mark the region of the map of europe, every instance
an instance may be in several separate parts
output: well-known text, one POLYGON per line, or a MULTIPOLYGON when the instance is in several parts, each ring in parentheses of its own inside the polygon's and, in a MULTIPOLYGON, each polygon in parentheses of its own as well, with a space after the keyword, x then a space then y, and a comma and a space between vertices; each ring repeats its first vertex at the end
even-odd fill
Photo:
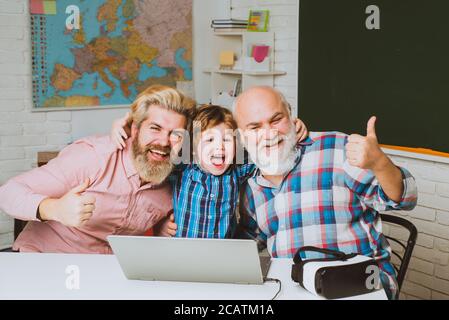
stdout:
POLYGON ((35 108, 62 107, 82 107, 124 105, 130 104, 141 91, 153 84, 162 84, 176 87, 177 81, 192 81, 192 0, 58 0, 55 14, 31 14, 32 65, 33 81, 33 103, 35 108), (67 15, 66 8, 73 5, 79 7, 79 29, 69 30, 66 26, 67 15))

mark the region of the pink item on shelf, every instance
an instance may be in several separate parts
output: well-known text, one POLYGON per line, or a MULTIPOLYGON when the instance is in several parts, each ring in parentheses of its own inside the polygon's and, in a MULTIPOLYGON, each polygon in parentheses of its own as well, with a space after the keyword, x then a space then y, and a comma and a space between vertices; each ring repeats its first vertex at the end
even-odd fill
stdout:
POLYGON ((258 63, 259 63, 263 62, 266 57, 268 56, 269 50, 270 47, 266 45, 255 45, 254 47, 253 45, 252 56, 258 63))

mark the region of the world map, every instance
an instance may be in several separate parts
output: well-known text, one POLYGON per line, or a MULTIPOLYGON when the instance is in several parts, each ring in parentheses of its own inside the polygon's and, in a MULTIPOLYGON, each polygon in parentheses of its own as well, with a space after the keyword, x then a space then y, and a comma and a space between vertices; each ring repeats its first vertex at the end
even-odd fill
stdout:
POLYGON ((33 90, 33 102, 35 108, 63 107, 81 107, 127 105, 131 103, 139 93, 152 84, 162 84, 176 87, 177 81, 192 81, 192 0, 172 0, 168 1, 148 0, 57 0, 57 14, 31 15, 31 23, 33 90), (68 30, 65 22, 69 16, 66 12, 66 7, 76 5, 79 9, 79 29, 68 30))

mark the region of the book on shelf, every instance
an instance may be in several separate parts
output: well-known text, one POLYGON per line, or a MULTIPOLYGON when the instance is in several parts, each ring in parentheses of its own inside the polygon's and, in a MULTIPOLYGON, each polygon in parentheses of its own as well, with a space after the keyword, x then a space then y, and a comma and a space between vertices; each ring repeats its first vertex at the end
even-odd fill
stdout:
POLYGON ((225 24, 218 26, 211 26, 212 28, 217 29, 246 29, 246 26, 240 26, 224 25, 225 24))
POLYGON ((214 24, 247 24, 248 22, 248 20, 234 19, 213 19, 212 22, 214 24))
POLYGON ((246 20, 241 20, 225 19, 219 20, 221 19, 214 19, 216 20, 212 20, 211 27, 212 28, 243 28, 241 29, 247 28, 248 24, 248 21, 246 20))
POLYGON ((270 11, 268 10, 250 10, 250 12, 248 22, 248 31, 263 32, 268 32, 269 16, 270 11))
POLYGON ((249 24, 247 23, 211 23, 211 25, 216 26, 246 26, 249 24))

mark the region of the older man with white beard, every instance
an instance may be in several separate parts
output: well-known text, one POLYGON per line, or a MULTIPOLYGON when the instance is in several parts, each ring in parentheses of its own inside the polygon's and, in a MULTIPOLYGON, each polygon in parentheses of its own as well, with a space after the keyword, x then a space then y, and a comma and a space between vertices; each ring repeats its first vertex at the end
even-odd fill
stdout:
MULTIPOLYGON (((407 170, 395 166, 379 147, 375 132, 375 117, 368 121, 367 136, 353 135, 349 136, 336 132, 311 133, 309 138, 297 147, 294 138, 289 105, 283 95, 275 89, 267 87, 254 87, 242 93, 235 102, 235 114, 244 144, 258 169, 243 188, 240 218, 240 226, 244 236, 258 240, 262 246, 266 246, 272 257, 293 257, 300 247, 309 246, 338 250, 348 253, 356 253, 376 258, 381 271, 380 279, 389 298, 396 298, 397 288, 396 276, 390 261, 390 247, 382 232, 379 211, 396 209, 410 210, 415 207, 417 200, 417 191, 414 179, 407 170)), ((309 258, 305 253, 302 258, 309 258)))

